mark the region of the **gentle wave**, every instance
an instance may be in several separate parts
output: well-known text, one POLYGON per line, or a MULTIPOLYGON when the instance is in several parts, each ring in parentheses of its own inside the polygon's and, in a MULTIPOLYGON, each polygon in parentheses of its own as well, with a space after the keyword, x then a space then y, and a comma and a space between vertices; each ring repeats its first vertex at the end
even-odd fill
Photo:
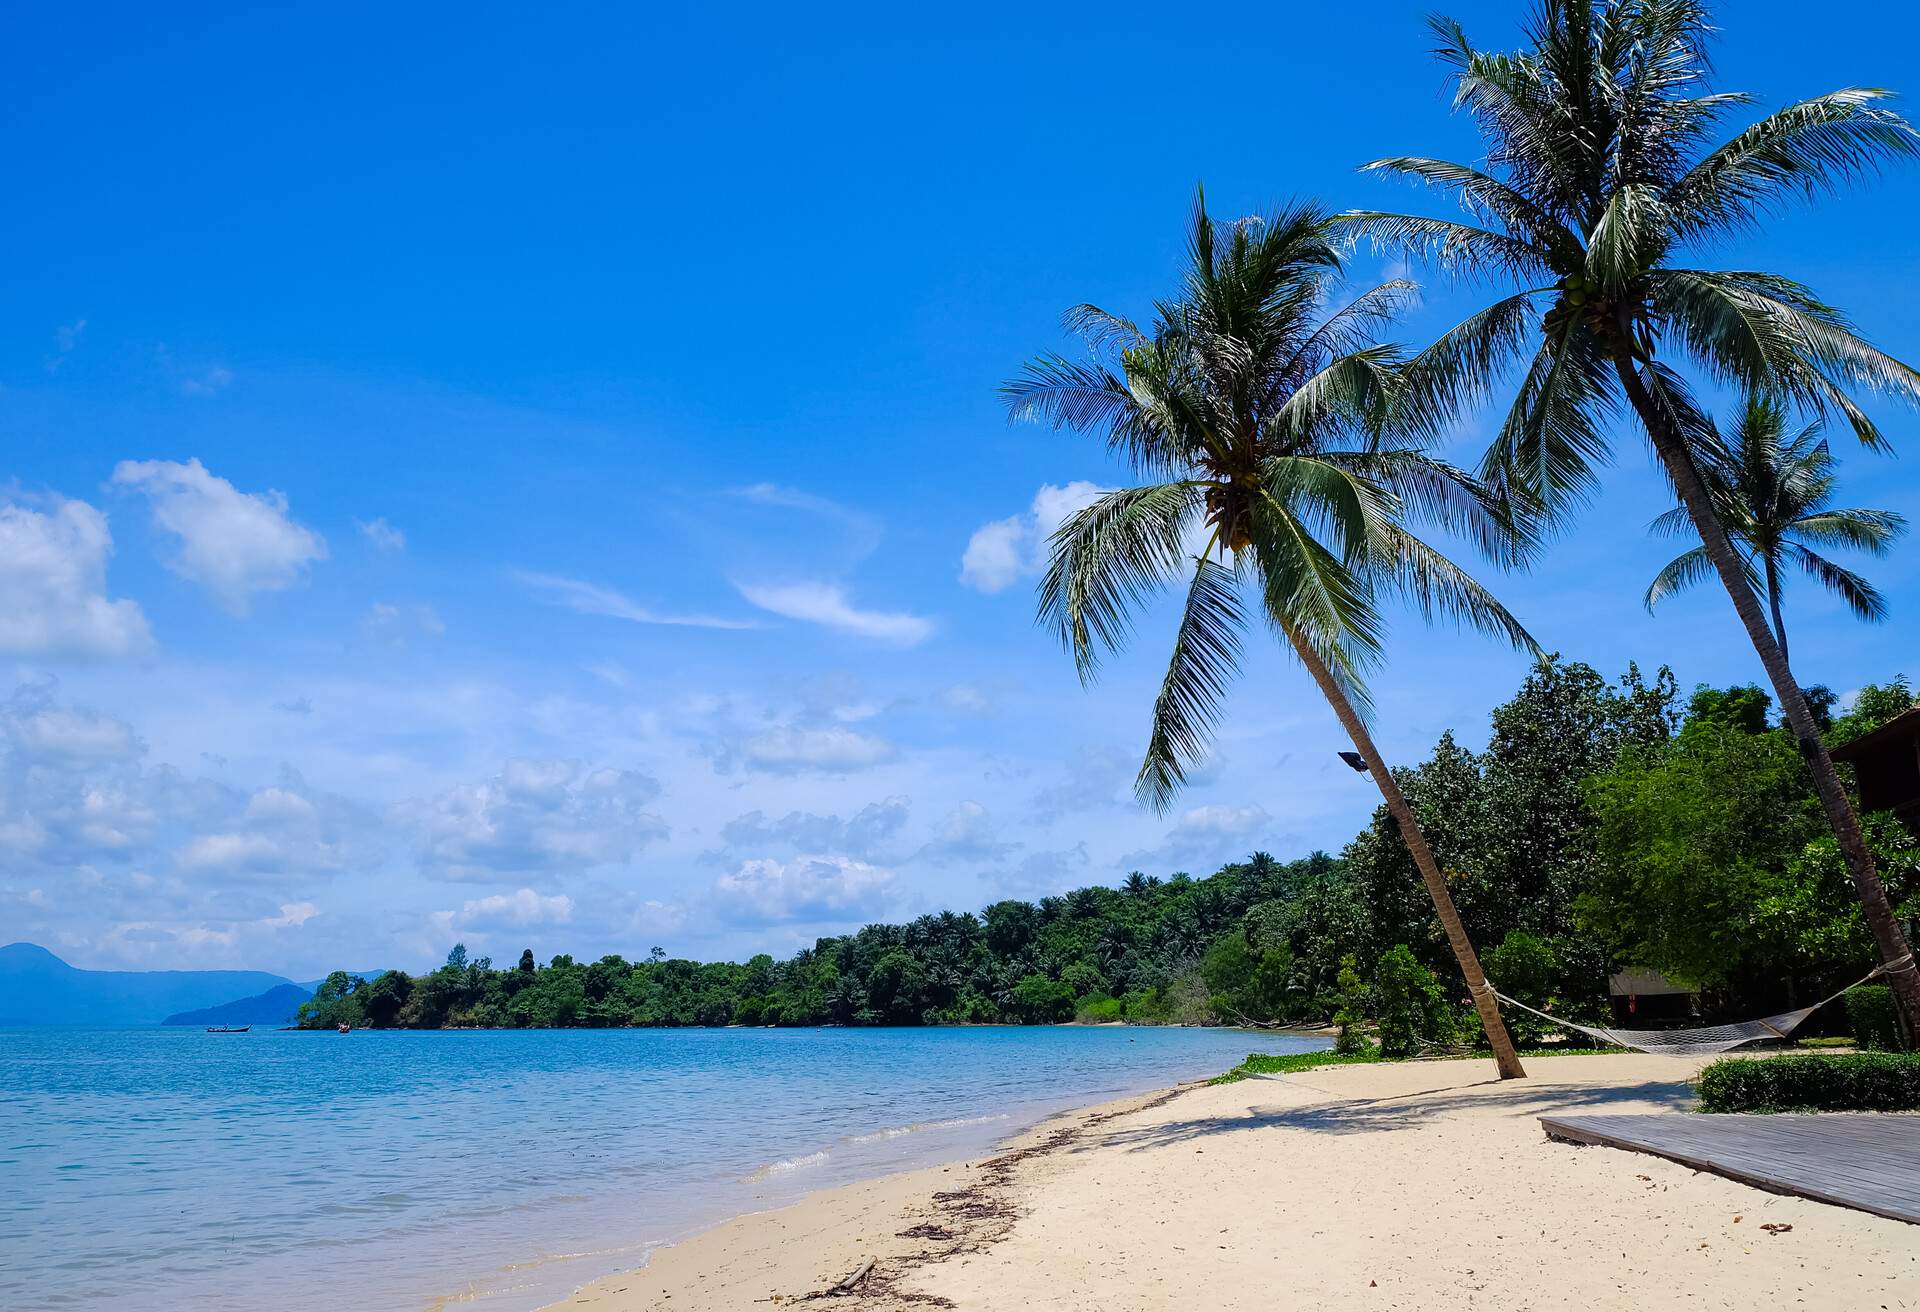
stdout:
POLYGON ((830 1152, 823 1150, 802 1156, 780 1160, 762 1167, 742 1178, 748 1181, 760 1180, 807 1167, 823 1164, 829 1159, 830 1152))
POLYGON ((859 1144, 891 1139, 927 1131, 969 1127, 1012 1119, 1008 1114, 1002 1113, 911 1124, 847 1137, 846 1142, 859 1144))

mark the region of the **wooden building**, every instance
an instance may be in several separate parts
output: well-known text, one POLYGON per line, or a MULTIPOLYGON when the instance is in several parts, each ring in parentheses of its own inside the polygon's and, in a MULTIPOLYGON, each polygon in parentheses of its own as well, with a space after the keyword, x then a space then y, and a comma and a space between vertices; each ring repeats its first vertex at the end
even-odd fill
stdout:
POLYGON ((1863 811, 1893 811, 1916 835, 1920 835, 1920 707, 1913 708, 1874 731, 1832 750, 1833 759, 1854 765, 1863 811))

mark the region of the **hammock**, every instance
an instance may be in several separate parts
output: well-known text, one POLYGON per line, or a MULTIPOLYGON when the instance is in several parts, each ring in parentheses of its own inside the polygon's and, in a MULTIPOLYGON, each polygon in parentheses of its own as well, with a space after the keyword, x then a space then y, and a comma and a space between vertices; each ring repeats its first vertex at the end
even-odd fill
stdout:
POLYGON ((1911 952, 1892 966, 1879 965, 1858 981, 1809 1006, 1747 1022, 1699 1028, 1659 1030, 1617 1029, 1579 1024, 1535 1009, 1501 992, 1488 981, 1486 988, 1501 1001, 1569 1030, 1573 1030, 1614 1045, 1659 1055, 1688 1056, 1720 1054, 1754 1041, 1785 1039, 1815 1011, 1881 974, 1916 969, 1911 952))

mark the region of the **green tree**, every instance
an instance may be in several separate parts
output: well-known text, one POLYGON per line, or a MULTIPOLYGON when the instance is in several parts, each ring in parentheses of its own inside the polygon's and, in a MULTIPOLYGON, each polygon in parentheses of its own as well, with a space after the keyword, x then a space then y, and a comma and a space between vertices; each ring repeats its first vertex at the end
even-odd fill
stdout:
POLYGON ((1031 974, 1020 979, 1013 989, 1012 1002, 1019 1019, 1030 1024, 1058 1023, 1073 1019, 1075 999, 1071 988, 1064 983, 1041 974, 1031 974))
POLYGON ((1836 746, 1873 731, 1914 707, 1916 697, 1904 676, 1897 676, 1885 685, 1868 684, 1857 693, 1849 710, 1832 724, 1829 737, 1836 746))
POLYGON ((1088 305, 1067 315, 1095 352, 1088 362, 1041 357, 1004 388, 1012 415, 1097 434, 1151 483, 1104 495, 1058 530, 1040 592, 1040 614, 1071 650, 1083 680, 1095 675, 1102 651, 1122 644, 1131 611, 1158 588, 1185 578, 1186 600, 1136 788, 1146 801, 1167 807, 1193 764, 1205 757, 1247 620, 1246 593, 1304 666, 1359 751, 1403 834, 1479 1010, 1504 1078, 1523 1074, 1421 826, 1366 728, 1366 672, 1381 656, 1382 595, 1390 591, 1527 648, 1525 631, 1487 591, 1407 527, 1415 515, 1471 537, 1499 559, 1513 560, 1524 550, 1509 524, 1470 477, 1381 429, 1398 387, 1398 351, 1370 340, 1411 291, 1407 283, 1387 283, 1326 314, 1342 266, 1327 216, 1309 205, 1223 225, 1196 200, 1182 294, 1158 305, 1150 330, 1088 305))
MULTIPOLYGON (((1819 831, 1821 818, 1796 742, 1781 729, 1753 733, 1721 719, 1690 720, 1670 747, 1635 751, 1590 784, 1601 858, 1601 872, 1577 906, 1583 925, 1602 936, 1621 958, 1700 985, 1721 985, 1745 971, 1782 970, 1810 963, 1803 946, 1818 938, 1798 914, 1795 863, 1819 831)), ((1825 909, 1826 919, 1846 913, 1845 905, 1825 909)))
POLYGON ((1920 135, 1884 106, 1888 92, 1853 87, 1786 107, 1717 145, 1710 144, 1725 114, 1752 98, 1708 90, 1709 7, 1701 0, 1547 0, 1527 23, 1525 48, 1508 54, 1478 51, 1452 19, 1430 20, 1456 96, 1483 134, 1488 169, 1415 156, 1380 159, 1367 167, 1453 191, 1475 221, 1466 223, 1372 210, 1347 216, 1351 230, 1515 288, 1450 331, 1411 363, 1407 421, 1437 425, 1523 367, 1519 390, 1484 460, 1483 475, 1531 512, 1558 519, 1584 499, 1609 453, 1608 414, 1622 396, 1640 421, 1767 673, 1845 859, 1878 951, 1910 1023, 1920 1022, 1920 978, 1851 803, 1694 456, 1712 427, 1669 357, 1686 356, 1711 379, 1775 397, 1818 416, 1839 414, 1870 449, 1886 443, 1853 393, 1865 390, 1920 400, 1920 373, 1875 348, 1807 287, 1776 273, 1696 268, 1692 252, 1755 226, 1787 203, 1816 197, 1920 152, 1920 135))
POLYGON ((1454 1035, 1453 1013, 1436 978, 1403 943, 1390 949, 1378 962, 1374 992, 1382 1056, 1398 1059, 1412 1056, 1422 1051, 1452 1043, 1454 1035))
MULTIPOLYGON (((1790 654, 1781 599, 1786 571, 1793 566, 1842 599, 1863 621, 1882 622, 1887 614, 1884 598, 1864 577, 1823 556, 1817 548, 1844 547, 1883 557, 1906 529, 1905 517, 1888 510, 1832 507, 1835 461, 1816 421, 1788 438, 1786 405, 1776 399, 1754 393, 1748 395, 1731 437, 1723 440, 1717 431, 1702 434, 1692 455, 1699 477, 1728 536, 1742 557, 1748 581, 1765 599, 1783 661, 1790 654)), ((1651 612, 1660 600, 1711 576, 1715 568, 1704 547, 1695 547, 1666 564, 1649 587, 1644 602, 1651 612)), ((1696 535, 1687 506, 1681 505, 1655 519, 1652 531, 1670 537, 1696 535)))

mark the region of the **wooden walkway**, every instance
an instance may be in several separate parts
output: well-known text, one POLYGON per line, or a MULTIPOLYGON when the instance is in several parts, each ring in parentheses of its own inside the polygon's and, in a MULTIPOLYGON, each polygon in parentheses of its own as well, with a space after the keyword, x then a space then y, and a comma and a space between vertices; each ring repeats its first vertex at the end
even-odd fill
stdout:
POLYGON ((1540 1117, 1542 1127, 1550 1138, 1651 1153, 1775 1192, 1802 1196, 1920 1225, 1920 1116, 1871 1114, 1745 1115, 1665 1113, 1540 1117))

